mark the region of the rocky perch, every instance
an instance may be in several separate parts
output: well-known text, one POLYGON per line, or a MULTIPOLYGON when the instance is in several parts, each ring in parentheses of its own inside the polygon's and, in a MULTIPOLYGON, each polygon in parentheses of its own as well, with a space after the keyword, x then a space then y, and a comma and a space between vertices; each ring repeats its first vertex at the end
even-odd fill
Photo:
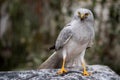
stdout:
POLYGON ((0 80, 120 80, 120 76, 118 75, 108 67, 107 66, 97 65, 92 65, 87 68, 88 72, 92 73, 91 76, 84 76, 82 75, 82 71, 81 69, 76 67, 77 68, 69 68, 67 73, 66 73, 62 75, 59 75, 55 73, 59 70, 57 69, 46 69, 36 70, 20 71, 12 71, 4 72, 0 72, 0 80))

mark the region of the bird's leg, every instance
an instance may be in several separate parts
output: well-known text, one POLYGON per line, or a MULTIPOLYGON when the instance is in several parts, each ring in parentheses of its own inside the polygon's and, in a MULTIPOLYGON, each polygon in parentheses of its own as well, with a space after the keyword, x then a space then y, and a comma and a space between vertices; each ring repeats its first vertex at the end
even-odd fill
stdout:
POLYGON ((83 71, 83 75, 85 76, 89 76, 91 75, 87 72, 85 63, 82 63, 83 71))
POLYGON ((62 74, 67 72, 67 71, 64 66, 65 64, 65 59, 63 59, 62 67, 61 68, 58 72, 58 74, 62 74))
POLYGON ((63 53, 63 60, 61 69, 56 73, 61 74, 68 72, 67 71, 65 68, 66 55, 66 54, 67 53, 63 53))
POLYGON ((80 58, 81 56, 81 62, 83 69, 83 74, 84 76, 88 76, 91 75, 87 72, 86 68, 86 65, 84 60, 85 50, 81 53, 80 58))

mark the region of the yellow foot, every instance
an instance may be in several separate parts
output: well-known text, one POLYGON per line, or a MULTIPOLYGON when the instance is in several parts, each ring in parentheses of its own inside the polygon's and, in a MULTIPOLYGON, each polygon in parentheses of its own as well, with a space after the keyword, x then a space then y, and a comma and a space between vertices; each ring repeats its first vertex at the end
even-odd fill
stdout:
POLYGON ((62 74, 67 72, 67 70, 65 69, 61 69, 56 73, 58 74, 62 74))
POLYGON ((90 76, 92 74, 87 72, 88 71, 83 71, 83 76, 90 76))

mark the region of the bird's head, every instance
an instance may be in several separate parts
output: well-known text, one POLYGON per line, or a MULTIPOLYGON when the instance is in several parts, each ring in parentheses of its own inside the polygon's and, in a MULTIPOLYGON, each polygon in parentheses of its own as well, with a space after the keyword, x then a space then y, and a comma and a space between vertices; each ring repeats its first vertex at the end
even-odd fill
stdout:
POLYGON ((80 8, 76 10, 73 17, 77 19, 80 19, 82 21, 92 21, 93 23, 94 19, 92 12, 88 9, 82 8, 80 8))

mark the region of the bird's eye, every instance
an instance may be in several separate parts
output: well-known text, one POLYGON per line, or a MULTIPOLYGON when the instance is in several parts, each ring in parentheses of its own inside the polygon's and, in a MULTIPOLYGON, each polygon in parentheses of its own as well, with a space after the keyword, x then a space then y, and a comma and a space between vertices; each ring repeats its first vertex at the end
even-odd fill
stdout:
POLYGON ((87 17, 89 14, 90 13, 85 13, 85 17, 87 17))

